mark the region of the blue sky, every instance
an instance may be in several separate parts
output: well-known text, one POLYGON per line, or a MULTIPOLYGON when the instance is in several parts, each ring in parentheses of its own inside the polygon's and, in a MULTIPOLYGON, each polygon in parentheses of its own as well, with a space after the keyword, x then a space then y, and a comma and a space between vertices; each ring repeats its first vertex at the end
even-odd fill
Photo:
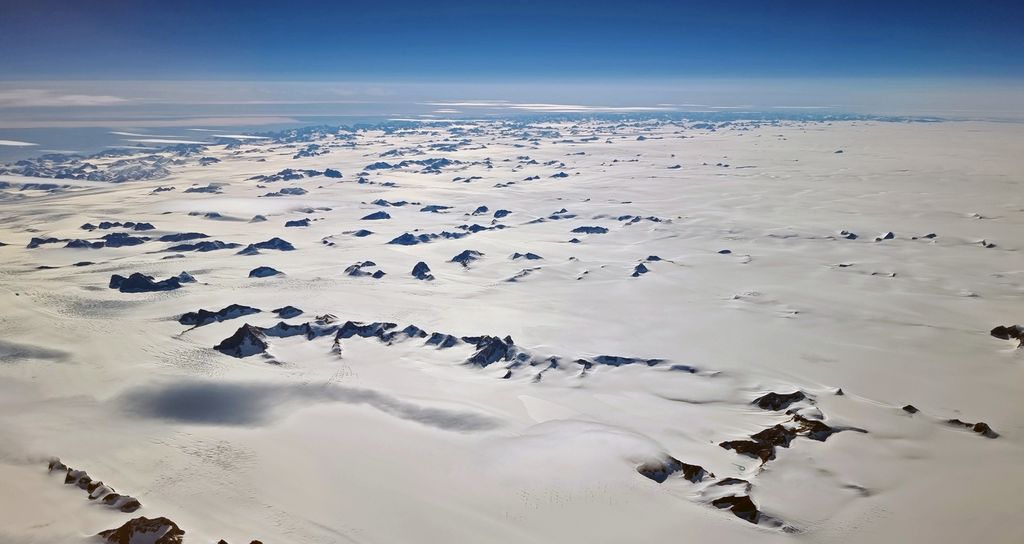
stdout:
POLYGON ((414 2, 405 0, 350 1, 178 0, 0 0, 0 128, 176 126, 201 120, 208 125, 302 122, 339 116, 480 115, 554 111, 632 111, 654 108, 677 111, 774 111, 788 108, 829 112, 1011 119, 1024 120, 1024 0, 960 1, 855 0, 485 1, 414 2))
POLYGON ((449 2, 367 1, 305 2, 150 0, 88 2, 39 0, 0 0, 0 71, 7 80, 119 79, 142 80, 483 81, 578 80, 793 77, 1024 78, 1024 2, 795 0, 717 1, 453 1, 449 2))

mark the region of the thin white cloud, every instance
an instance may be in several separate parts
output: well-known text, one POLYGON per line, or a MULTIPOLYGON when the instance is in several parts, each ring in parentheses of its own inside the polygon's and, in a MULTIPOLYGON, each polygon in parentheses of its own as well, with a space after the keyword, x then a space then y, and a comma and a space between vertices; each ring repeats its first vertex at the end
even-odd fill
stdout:
POLYGON ((638 112, 673 111, 672 107, 660 106, 596 106, 573 104, 525 103, 515 103, 502 100, 474 100, 470 101, 425 102, 426 105, 453 107, 504 109, 527 111, 564 113, 585 112, 638 112))
POLYGON ((39 144, 34 143, 21 141, 11 140, 0 140, 0 146, 6 146, 21 147, 34 146, 39 144))
POLYGON ((176 136, 170 135, 162 135, 148 134, 129 132, 115 131, 111 131, 110 134, 124 136, 138 137, 155 138, 173 138, 176 136))
POLYGON ((225 138, 243 140, 257 140, 268 139, 265 137, 248 135, 234 134, 214 134, 211 136, 218 138, 225 138))
POLYGON ((427 102, 422 103, 426 105, 448 107, 500 107, 508 105, 508 102, 503 100, 470 100, 466 101, 449 101, 427 102))
POLYGON ((553 104, 528 103, 524 104, 513 104, 508 106, 509 109, 543 112, 643 112, 672 111, 673 108, 656 106, 596 106, 565 104, 553 104))
POLYGON ((125 139, 127 141, 143 143, 160 144, 209 144, 209 142, 182 140, 171 139, 155 138, 141 138, 131 139, 125 139))
POLYGON ((8 90, 0 90, 0 108, 41 107, 82 107, 120 105, 130 101, 128 99, 109 95, 75 94, 62 93, 54 90, 38 89, 10 89, 8 90))

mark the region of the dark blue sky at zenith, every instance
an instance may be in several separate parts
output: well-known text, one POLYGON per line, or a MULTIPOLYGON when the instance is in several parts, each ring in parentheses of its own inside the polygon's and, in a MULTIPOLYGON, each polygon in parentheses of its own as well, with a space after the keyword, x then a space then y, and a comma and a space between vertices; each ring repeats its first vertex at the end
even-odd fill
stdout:
POLYGON ((392 1, 362 2, 172 1, 104 1, 0 0, 0 80, 120 79, 125 80, 340 80, 395 81, 501 80, 733 77, 860 77, 1024 78, 1024 2, 765 0, 719 1, 462 1, 434 2, 392 1))

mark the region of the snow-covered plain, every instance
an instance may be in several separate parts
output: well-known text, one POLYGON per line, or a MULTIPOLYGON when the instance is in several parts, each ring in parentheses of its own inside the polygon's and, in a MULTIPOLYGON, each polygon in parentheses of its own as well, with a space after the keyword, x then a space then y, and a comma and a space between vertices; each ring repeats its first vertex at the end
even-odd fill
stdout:
MULTIPOLYGON (((1022 542, 1024 350, 988 334, 991 327, 1023 322, 1024 131, 1013 123, 779 122, 706 123, 585 121, 447 123, 246 141, 172 154, 163 179, 117 183, 0 175, 0 381, 0 543, 83 543, 138 516, 167 517, 185 531, 185 543, 301 543, 1022 542), (142 502, 138 512, 122 513, 46 470, 52 457, 142 502), (174 280, 183 271, 197 279, 170 290, 137 293, 108 288, 112 274, 174 280), (179 324, 181 315, 234 304, 262 310, 229 310, 199 326, 179 324), (98 248, 63 246, 120 232, 145 240, 98 248), (451 335, 452 347, 434 346, 406 326, 451 335), (202 252, 168 248, 216 240, 234 246, 202 252), (244 326, 235 356, 212 349, 244 326), (295 250, 246 248, 277 236, 295 250), (281 337, 280 321, 307 326, 301 335, 281 337), (340 328, 348 321, 397 324, 394 328, 340 328), (100 227, 102 221, 149 223, 153 228, 100 227), (176 233, 203 233, 205 238, 158 241, 176 233), (433 280, 410 275, 422 261, 433 280), (54 183, 50 190, 20 189, 24 184, 54 183), (283 274, 250 277, 262 265, 283 274), (802 394, 773 403, 768 393, 802 394), (311 172, 266 178, 289 168, 311 172)), ((88 161, 101 170, 121 157, 88 161)))

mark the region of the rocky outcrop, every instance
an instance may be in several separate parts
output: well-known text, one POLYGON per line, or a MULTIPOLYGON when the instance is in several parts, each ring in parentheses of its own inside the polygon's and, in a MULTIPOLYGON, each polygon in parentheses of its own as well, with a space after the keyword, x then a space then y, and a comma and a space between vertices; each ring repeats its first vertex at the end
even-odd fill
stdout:
POLYGON ((45 244, 50 244, 62 242, 67 242, 69 239, 60 239, 52 237, 34 237, 30 239, 30 242, 26 246, 27 249, 33 249, 45 244))
POLYGON ((608 228, 597 226, 583 226, 575 228, 571 231, 572 233, 593 234, 603 234, 608 232, 608 228))
POLYGON ((443 231, 440 233, 427 233, 419 234, 405 233, 389 241, 388 244, 399 245, 416 245, 422 243, 428 243, 437 239, 458 239, 466 236, 470 233, 462 232, 455 232, 443 231))
POLYGON ((829 426, 820 420, 808 418, 795 413, 790 420, 781 424, 777 424, 751 435, 749 440, 736 440, 721 442, 720 447, 733 450, 740 454, 760 459, 763 464, 775 458, 777 447, 788 448, 794 439, 801 436, 812 440, 824 442, 834 433, 850 430, 860 432, 867 432, 862 429, 847 427, 842 428, 829 426))
POLYGON ((757 524, 760 520, 761 514, 759 510, 749 496, 743 495, 739 496, 733 495, 716 499, 712 501, 712 505, 721 509, 728 509, 736 516, 753 524, 757 524))
POLYGON ((452 335, 438 332, 433 332, 427 340, 425 344, 435 346, 440 349, 453 347, 461 342, 458 338, 452 335))
POLYGON ((261 278, 282 275, 284 275, 284 273, 271 267, 265 266, 261 266, 251 270, 248 275, 249 278, 261 278))
POLYGON ((295 250, 295 247, 290 243, 278 237, 275 237, 265 241, 250 244, 245 248, 237 253, 240 255, 252 255, 259 254, 259 250, 267 250, 290 251, 295 250))
POLYGON ((983 422, 973 423, 965 422, 959 419, 950 419, 946 421, 946 423, 955 427, 960 427, 965 428, 987 438, 996 438, 1000 435, 994 431, 988 424, 983 422))
POLYGON ((273 313, 277 314, 280 318, 285 319, 289 319, 297 316, 302 314, 303 310, 293 306, 288 305, 283 307, 272 310, 273 313))
POLYGON ((771 410, 776 411, 786 409, 792 404, 807 399, 807 397, 801 390, 796 392, 785 394, 770 392, 754 400, 752 403, 764 410, 771 410))
POLYGON ((1018 340, 1018 347, 1024 347, 1024 326, 1017 324, 1019 325, 1003 325, 995 327, 990 331, 990 335, 996 338, 1007 340, 1018 340))
POLYGON ((157 239, 159 242, 182 242, 197 239, 208 238, 209 236, 203 233, 195 232, 186 232, 184 233, 177 233, 165 235, 157 239))
POLYGON ((130 520, 118 528, 103 531, 97 534, 106 542, 112 544, 182 544, 185 531, 179 528, 177 524, 165 517, 159 517, 151 519, 144 517, 140 517, 130 520))
POLYGON ((410 274, 415 278, 421 280, 425 280, 429 281, 435 279, 431 272, 429 267, 426 263, 421 261, 416 264, 413 268, 410 274))
POLYGON ((64 473, 64 484, 73 485, 85 491, 89 500, 96 500, 108 507, 127 513, 135 512, 143 505, 133 497, 116 493, 114 489, 101 481, 92 479, 84 470, 76 470, 67 466, 61 462, 59 458, 52 458, 47 465, 50 473, 64 473))
POLYGON ((518 351, 511 337, 500 338, 496 336, 485 335, 477 337, 462 337, 463 341, 474 345, 476 350, 473 354, 467 361, 467 363, 481 367, 485 367, 499 361, 512 361, 518 353, 518 351))
POLYGON ((482 252, 471 250, 465 250, 452 258, 449 262, 458 263, 462 265, 463 267, 468 268, 470 264, 484 256, 482 252))
POLYGON ((241 246, 241 244, 230 242, 226 242, 215 240, 213 241, 204 241, 192 243, 179 244, 168 248, 164 251, 177 252, 187 252, 191 251, 202 252, 206 252, 227 249, 233 249, 241 246))
POLYGON ((266 336, 263 331, 259 328, 246 323, 241 327, 230 337, 222 341, 213 348, 227 355, 238 358, 244 358, 261 353, 265 353, 269 345, 266 340, 266 336))
POLYGON ((203 326, 211 323, 224 321, 261 312, 258 308, 235 304, 232 304, 215 312, 210 310, 201 309, 195 312, 189 312, 184 314, 179 318, 178 322, 183 325, 187 325, 197 327, 203 326))
POLYGON ((117 274, 112 275, 109 284, 109 288, 116 289, 124 293, 134 293, 164 291, 174 290, 180 288, 182 283, 188 283, 196 281, 193 277, 185 272, 183 272, 177 276, 173 276, 164 280, 156 281, 153 277, 139 273, 133 273, 127 278, 117 274))
POLYGON ((536 254, 531 252, 523 253, 515 252, 511 257, 512 260, 526 259, 527 260, 540 260, 543 258, 536 254))
POLYGON ((363 261, 351 265, 344 270, 344 274, 354 277, 360 277, 369 276, 375 279, 381 279, 386 273, 379 269, 372 272, 363 269, 366 268, 375 268, 378 266, 372 261, 363 261))
POLYGON ((658 483, 662 483, 675 473, 682 472, 682 477, 687 480, 693 483, 698 483, 702 481, 707 477, 713 478, 714 475, 700 466, 685 463, 673 457, 669 456, 662 460, 656 462, 652 461, 647 462, 637 467, 637 471, 642 475, 658 483))

